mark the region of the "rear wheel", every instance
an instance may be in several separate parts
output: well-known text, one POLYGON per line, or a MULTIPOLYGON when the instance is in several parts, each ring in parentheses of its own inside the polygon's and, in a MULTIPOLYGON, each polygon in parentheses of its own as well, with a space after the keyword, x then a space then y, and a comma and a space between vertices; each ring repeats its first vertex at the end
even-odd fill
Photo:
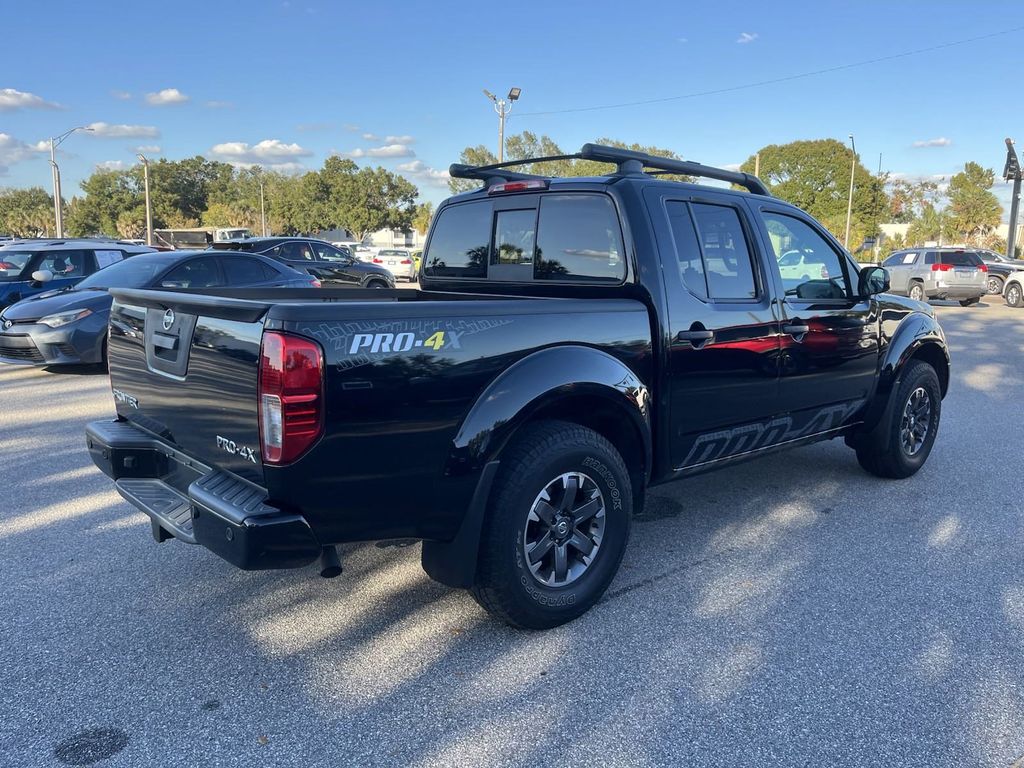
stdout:
POLYGON ((916 473, 924 464, 931 450, 938 431, 941 411, 941 390, 936 370, 920 359, 909 362, 891 394, 889 403, 881 420, 874 430, 857 441, 856 453, 859 463, 868 473, 887 478, 906 478, 916 473))
POLYGON ((1004 282, 998 275, 989 275, 986 282, 986 287, 988 295, 1001 295, 1003 291, 1004 282))
POLYGON ((379 289, 383 289, 388 287, 386 283, 382 281, 376 280, 372 280, 367 283, 366 287, 370 288, 379 289))
POLYGON ((911 299, 918 301, 925 301, 926 299, 923 286, 920 282, 915 282, 910 285, 908 294, 911 299))
POLYGON ((542 629, 557 626, 580 616, 598 601, 616 574, 628 540, 632 510, 631 478, 620 455, 606 439, 592 430, 568 422, 546 421, 527 426, 505 453, 482 534, 478 571, 471 592, 478 603, 494 616, 519 628, 542 629))
POLYGON ((1024 306, 1024 294, 1020 283, 1014 282, 1006 289, 1005 298, 1007 304, 1012 307, 1019 307, 1024 306))

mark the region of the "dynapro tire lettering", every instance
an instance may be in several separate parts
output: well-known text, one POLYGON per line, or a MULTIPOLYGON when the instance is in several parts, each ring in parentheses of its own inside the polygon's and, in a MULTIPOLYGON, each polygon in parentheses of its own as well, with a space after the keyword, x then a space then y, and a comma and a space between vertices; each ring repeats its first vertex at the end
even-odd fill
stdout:
POLYGON ((777 417, 766 424, 751 424, 699 435, 682 464, 687 467, 776 445, 840 427, 861 407, 861 402, 826 407, 818 411, 801 427, 794 427, 792 415, 777 417))
POLYGON ((420 319, 385 321, 354 321, 338 323, 314 323, 299 325, 297 331, 322 340, 325 346, 334 354, 330 356, 337 367, 345 370, 368 364, 389 356, 445 353, 463 349, 468 337, 511 324, 512 319, 420 319))

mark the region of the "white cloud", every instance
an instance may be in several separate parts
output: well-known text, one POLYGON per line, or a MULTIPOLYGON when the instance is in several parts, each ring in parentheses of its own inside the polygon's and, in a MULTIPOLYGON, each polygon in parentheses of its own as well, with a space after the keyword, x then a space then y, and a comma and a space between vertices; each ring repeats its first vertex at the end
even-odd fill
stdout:
POLYGON ((45 141, 41 141, 33 145, 28 144, 5 133, 0 133, 0 176, 5 175, 11 165, 30 158, 36 154, 48 151, 49 143, 45 141))
POLYGON ((951 139, 944 137, 940 137, 931 139, 914 141, 911 146, 914 148, 948 147, 953 143, 951 139))
POLYGON ((103 122, 95 122, 88 125, 90 135, 101 138, 156 138, 160 136, 159 130, 153 126, 122 124, 110 124, 103 122))
POLYGON ((337 153, 341 156, 355 159, 367 157, 374 158, 394 158, 415 157, 415 152, 405 144, 398 143, 394 144, 389 144, 364 150, 359 148, 346 152, 337 153))
POLYGON ((417 159, 406 163, 402 163, 396 166, 396 170, 407 175, 415 181, 419 182, 426 185, 446 188, 449 180, 450 176, 447 170, 440 170, 430 167, 422 161, 417 159))
POLYGON ((362 138, 367 141, 377 142, 381 140, 380 137, 372 133, 366 132, 362 134, 362 138))
POLYGON ((359 125, 348 123, 343 124, 343 128, 347 131, 352 132, 358 132, 360 129, 359 125))
POLYGON ((60 105, 53 102, 49 102, 37 95, 26 92, 22 92, 12 88, 4 88, 0 90, 0 111, 12 111, 20 109, 59 109, 60 105))
POLYGON ((220 100, 209 100, 205 102, 205 106, 212 109, 221 109, 230 108, 234 107, 234 103, 230 101, 220 100))
POLYGON ((408 135, 389 135, 384 138, 384 143, 389 145, 400 144, 407 145, 415 142, 415 137, 408 135))
POLYGON ((107 170, 114 171, 123 170, 125 167, 125 163, 120 160, 108 160, 97 163, 95 167, 98 170, 107 170))
POLYGON ((752 42, 758 38, 758 33, 754 33, 742 32, 735 42, 739 44, 747 44, 752 42))
POLYGON ((300 163, 294 161, 298 158, 310 156, 312 152, 295 143, 288 144, 276 139, 266 139, 253 145, 243 142, 227 142, 215 145, 209 152, 217 158, 240 167, 251 167, 257 165, 288 173, 293 173, 305 169, 300 163))
POLYGON ((124 101, 132 99, 132 93, 124 91, 115 89, 110 92, 110 95, 115 99, 124 101))
POLYGON ((155 92, 145 94, 145 101, 151 105, 159 106, 187 102, 189 97, 176 88, 168 88, 155 92))
POLYGON ((158 145, 141 145, 134 148, 134 152, 145 154, 162 154, 162 147, 158 145))

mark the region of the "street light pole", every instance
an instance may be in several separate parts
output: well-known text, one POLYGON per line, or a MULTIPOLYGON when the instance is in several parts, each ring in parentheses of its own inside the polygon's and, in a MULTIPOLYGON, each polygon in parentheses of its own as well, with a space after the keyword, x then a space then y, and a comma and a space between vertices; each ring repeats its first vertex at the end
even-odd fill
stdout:
POLYGON ((849 241, 851 224, 852 208, 852 202, 854 187, 854 175, 856 164, 856 148, 852 132, 849 136, 852 150, 851 171, 851 176, 850 181, 844 243, 844 247, 849 251, 849 241))
POLYGON ((54 195, 55 235, 58 239, 63 237, 62 194, 61 190, 60 171, 55 159, 55 149, 74 132, 79 130, 92 131, 92 128, 80 126, 71 129, 57 137, 50 137, 50 160, 54 195))
POLYGON ((145 197, 146 219, 147 245, 152 246, 153 242, 153 233, 149 178, 149 161, 143 154, 138 154, 137 156, 144 166, 144 185, 145 197))
POLYGON ((504 156, 504 133, 506 116, 510 113, 512 107, 512 103, 519 99, 521 93, 521 89, 517 87, 512 87, 505 99, 499 99, 492 93, 486 89, 483 89, 483 93, 493 102, 495 110, 499 117, 499 129, 498 162, 503 162, 504 156))
POLYGON ((260 198, 261 216, 261 222, 262 236, 267 238, 268 234, 267 229, 265 209, 264 186, 263 180, 259 179, 260 198))
POLYGON ((1006 256, 1011 259, 1015 259, 1017 232, 1017 223, 1023 173, 1014 147, 1014 140, 1006 137, 1005 142, 1007 149, 1007 157, 1003 175, 1005 181, 1012 182, 1011 202, 1006 256))

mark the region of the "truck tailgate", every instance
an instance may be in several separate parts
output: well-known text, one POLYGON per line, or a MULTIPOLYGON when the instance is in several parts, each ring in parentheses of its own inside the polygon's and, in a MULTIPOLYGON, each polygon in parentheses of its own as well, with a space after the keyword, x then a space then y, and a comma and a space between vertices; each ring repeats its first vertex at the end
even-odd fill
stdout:
POLYGON ((229 471, 256 484, 263 484, 258 417, 258 369, 263 320, 269 305, 255 301, 157 291, 114 289, 108 352, 111 384, 118 415, 200 461, 229 471))

